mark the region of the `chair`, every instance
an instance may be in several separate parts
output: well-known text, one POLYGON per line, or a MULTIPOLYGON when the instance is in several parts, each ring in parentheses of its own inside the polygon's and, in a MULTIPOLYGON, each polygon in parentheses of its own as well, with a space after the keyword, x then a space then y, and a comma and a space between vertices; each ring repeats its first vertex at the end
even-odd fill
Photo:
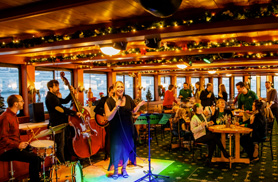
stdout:
MULTIPOLYGON (((190 131, 190 135, 188 140, 184 140, 184 138, 180 136, 180 132, 178 132, 180 131, 183 130, 180 128, 178 129, 179 131, 177 132, 174 132, 173 129, 173 124, 172 117, 170 121, 169 119, 170 124, 170 128, 171 138, 170 143, 169 152, 171 151, 172 147, 173 144, 177 144, 180 150, 181 150, 182 144, 184 141, 188 141, 189 143, 189 150, 193 149, 192 148, 191 143, 192 139, 191 135, 192 136, 191 132, 190 131), (174 140, 174 138, 176 142, 175 143, 173 142, 174 140)), ((179 123, 178 122, 178 126, 179 128, 179 123)))
POLYGON ((203 143, 199 143, 194 140, 196 139, 193 139, 192 151, 192 155, 194 156, 192 156, 193 160, 195 159, 194 155, 195 157, 195 150, 198 149, 200 150, 200 156, 202 159, 202 149, 203 147, 207 147, 207 144, 203 143))
MULTIPOLYGON (((147 128, 143 128, 138 131, 140 132, 139 135, 140 137, 144 136, 143 137, 145 141, 145 146, 147 143, 148 134, 148 130, 147 128)), ((150 129, 151 138, 153 138, 153 135, 156 139, 156 142, 158 146, 158 142, 156 128, 155 124, 153 127, 151 124, 150 129)))
POLYGON ((272 134, 274 122, 274 118, 267 118, 267 135, 266 139, 262 140, 264 141, 259 142, 260 148, 261 152, 260 150, 260 155, 262 156, 263 147, 270 147, 271 151, 271 156, 273 161, 273 156, 272 141, 272 134), (268 143, 270 144, 267 144, 268 143))
POLYGON ((9 181, 14 181, 15 180, 14 173, 13 165, 13 161, 10 161, 10 177, 9 181))

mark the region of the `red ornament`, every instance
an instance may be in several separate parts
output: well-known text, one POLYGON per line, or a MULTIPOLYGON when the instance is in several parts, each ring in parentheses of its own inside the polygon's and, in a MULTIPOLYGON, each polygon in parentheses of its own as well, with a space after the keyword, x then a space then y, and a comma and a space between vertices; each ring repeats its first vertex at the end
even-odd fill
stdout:
POLYGON ((141 49, 140 50, 141 55, 145 55, 147 52, 145 48, 141 49))
POLYGON ((187 49, 187 45, 184 45, 182 48, 183 51, 186 51, 187 49))

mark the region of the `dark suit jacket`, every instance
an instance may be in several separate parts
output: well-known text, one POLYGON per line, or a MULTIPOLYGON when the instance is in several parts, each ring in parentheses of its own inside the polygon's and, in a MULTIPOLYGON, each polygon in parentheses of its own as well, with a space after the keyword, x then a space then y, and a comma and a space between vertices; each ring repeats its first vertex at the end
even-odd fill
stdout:
POLYGON ((202 91, 200 95, 200 97, 201 103, 203 107, 210 106, 212 106, 215 101, 216 100, 214 95, 212 91, 212 94, 210 98, 207 98, 207 96, 210 92, 209 93, 207 89, 206 89, 202 91))
POLYGON ((68 123, 68 115, 74 116, 75 114, 76 116, 76 112, 69 109, 63 106, 62 105, 62 104, 66 104, 70 102, 72 97, 71 97, 70 93, 65 99, 59 98, 54 94, 50 92, 48 92, 45 101, 45 103, 49 113, 49 125, 52 126, 56 126, 60 124, 67 123, 68 123), (58 106, 61 107, 64 111, 64 113, 62 113, 56 110, 56 109, 54 108, 58 106))

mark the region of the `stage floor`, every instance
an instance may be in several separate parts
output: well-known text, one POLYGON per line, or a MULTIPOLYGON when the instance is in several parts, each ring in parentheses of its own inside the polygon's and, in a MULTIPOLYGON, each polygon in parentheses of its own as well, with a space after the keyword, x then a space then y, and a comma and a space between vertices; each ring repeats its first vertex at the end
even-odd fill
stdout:
MULTIPOLYGON (((148 171, 148 159, 146 158, 137 158, 137 166, 133 166, 133 165, 127 167, 127 171, 130 176, 128 177, 130 178, 123 178, 120 174, 119 179, 115 180, 110 177, 113 173, 113 171, 107 171, 108 166, 109 164, 109 160, 103 161, 105 160, 96 163, 91 166, 90 166, 83 168, 84 182, 99 182, 97 181, 104 182, 113 182, 111 181, 116 182, 114 181, 121 182, 128 182, 135 181, 145 175, 144 171, 148 171)), ((152 173, 154 174, 158 174, 171 165, 174 161, 170 160, 152 159, 151 160, 152 173)), ((120 171, 121 167, 120 169, 119 167, 119 173, 120 171)))

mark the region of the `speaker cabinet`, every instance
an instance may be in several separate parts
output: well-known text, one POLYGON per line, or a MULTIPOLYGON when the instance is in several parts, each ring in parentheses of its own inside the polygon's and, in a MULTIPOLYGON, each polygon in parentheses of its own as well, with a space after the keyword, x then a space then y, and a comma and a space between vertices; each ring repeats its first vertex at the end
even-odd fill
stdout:
POLYGON ((45 121, 44 108, 43 103, 31 103, 33 104, 29 104, 29 110, 30 122, 35 122, 35 123, 39 122, 43 122, 45 121))

